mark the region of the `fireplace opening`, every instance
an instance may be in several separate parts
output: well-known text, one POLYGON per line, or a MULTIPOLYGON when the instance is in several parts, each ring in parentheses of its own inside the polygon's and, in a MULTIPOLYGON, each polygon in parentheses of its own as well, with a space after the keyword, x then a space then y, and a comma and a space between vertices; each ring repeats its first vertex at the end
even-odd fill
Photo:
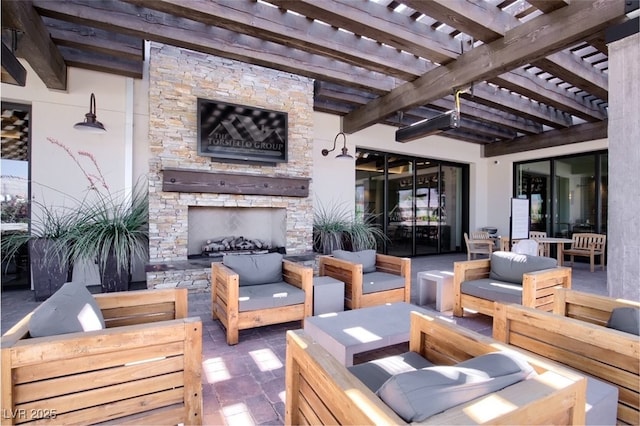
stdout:
POLYGON ((282 208, 242 207, 212 207, 190 206, 188 210, 188 259, 220 257, 227 253, 240 254, 256 254, 274 252, 286 254, 286 210, 282 208))

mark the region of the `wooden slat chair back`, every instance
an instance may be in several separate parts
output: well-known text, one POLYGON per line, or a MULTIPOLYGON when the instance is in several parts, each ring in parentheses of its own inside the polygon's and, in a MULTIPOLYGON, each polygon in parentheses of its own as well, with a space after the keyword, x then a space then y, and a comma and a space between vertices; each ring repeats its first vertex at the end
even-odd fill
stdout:
POLYGON ((484 231, 473 231, 470 233, 471 239, 475 240, 490 239, 490 235, 488 232, 484 231))
MULTIPOLYGON (((529 231, 529 239, 533 239, 537 241, 537 239, 543 238, 547 238, 547 233, 543 231, 529 231)), ((538 255, 540 256, 544 256, 549 257, 549 245, 547 244, 539 243, 538 250, 538 255)))
POLYGON ((467 255, 469 260, 475 259, 478 254, 482 255, 486 255, 490 256, 495 249, 495 245, 493 241, 489 238, 489 234, 486 232, 471 232, 472 237, 470 239, 467 233, 464 233, 464 237, 467 249, 467 255), (473 238, 478 235, 482 238, 473 238), (486 238, 482 234, 486 234, 486 238))
POLYGON ((606 235, 593 233, 573 233, 571 247, 564 250, 564 254, 570 256, 570 259, 572 266, 574 261, 575 256, 589 257, 590 261, 590 271, 594 273, 595 257, 600 255, 600 264, 604 272, 605 266, 605 257, 606 235))

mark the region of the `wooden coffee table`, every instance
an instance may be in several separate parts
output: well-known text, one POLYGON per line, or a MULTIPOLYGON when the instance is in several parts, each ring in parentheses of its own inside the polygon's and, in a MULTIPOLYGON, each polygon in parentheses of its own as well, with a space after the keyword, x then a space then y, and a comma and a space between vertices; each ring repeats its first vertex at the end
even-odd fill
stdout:
POLYGON ((410 311, 417 311, 423 313, 431 312, 418 306, 403 302, 398 302, 389 304, 304 318, 304 331, 347 367, 353 365, 353 358, 355 354, 398 344, 409 341, 410 317, 410 311))

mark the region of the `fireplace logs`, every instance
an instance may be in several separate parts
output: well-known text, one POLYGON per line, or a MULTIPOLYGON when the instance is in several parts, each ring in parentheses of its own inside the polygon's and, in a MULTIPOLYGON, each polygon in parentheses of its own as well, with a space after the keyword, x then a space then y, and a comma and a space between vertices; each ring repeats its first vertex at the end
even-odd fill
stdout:
POLYGON ((202 252, 203 256, 212 256, 219 255, 225 252, 246 252, 250 253, 263 252, 269 252, 272 248, 271 244, 265 241, 258 239, 248 239, 241 236, 238 237, 232 236, 227 237, 218 237, 207 240, 205 244, 202 247, 202 252))

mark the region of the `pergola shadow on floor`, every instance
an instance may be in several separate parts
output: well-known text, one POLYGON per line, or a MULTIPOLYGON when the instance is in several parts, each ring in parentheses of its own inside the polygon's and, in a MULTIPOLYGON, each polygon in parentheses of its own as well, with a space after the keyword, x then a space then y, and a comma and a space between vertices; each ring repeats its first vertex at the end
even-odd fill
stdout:
MULTIPOLYGON (((234 346, 227 346, 224 329, 218 321, 212 320, 210 296, 209 292, 189 293, 189 306, 190 316, 199 316, 203 323, 203 381, 204 415, 203 423, 209 425, 248 425, 255 424, 274 425, 283 424, 285 392, 285 330, 301 328, 300 321, 240 331, 240 342, 234 346)), ((2 334, 41 302, 34 302, 33 293, 28 290, 13 290, 1 292, 2 328, 2 334)), ((412 258, 412 301, 417 303, 417 272, 438 269, 453 271, 453 261, 466 260, 466 254, 447 255, 412 258)), ((574 289, 599 294, 606 294, 606 271, 589 272, 589 263, 576 263, 573 268, 572 280, 574 289)), ((433 304, 424 307, 463 326, 486 335, 491 335, 492 318, 479 314, 472 314, 463 318, 454 318, 451 312, 437 312, 433 304)), ((385 350, 363 355, 360 360, 384 356, 385 350)), ((400 348, 391 348, 387 351, 396 351, 400 348)))

